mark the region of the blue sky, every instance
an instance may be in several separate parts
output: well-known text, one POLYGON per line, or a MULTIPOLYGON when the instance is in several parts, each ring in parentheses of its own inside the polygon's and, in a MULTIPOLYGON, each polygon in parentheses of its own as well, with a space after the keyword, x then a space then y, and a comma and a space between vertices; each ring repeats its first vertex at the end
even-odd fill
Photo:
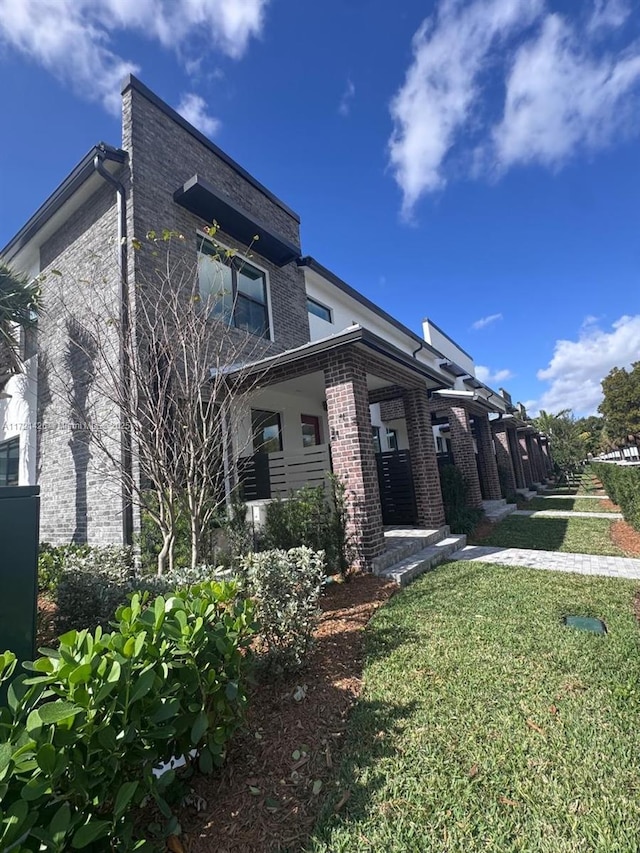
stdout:
POLYGON ((640 5, 630 0, 482 0, 400 3, 393 8, 381 0, 326 0, 322 4, 285 0, 0 0, 0 71, 3 81, 3 111, 11 126, 0 137, 0 245, 4 245, 86 151, 99 140, 120 144, 119 80, 130 69, 302 215, 303 249, 416 331, 427 315, 474 355, 482 379, 510 390, 514 398, 553 412, 570 405, 576 413, 593 412, 599 400, 599 382, 611 367, 640 359, 640 5))

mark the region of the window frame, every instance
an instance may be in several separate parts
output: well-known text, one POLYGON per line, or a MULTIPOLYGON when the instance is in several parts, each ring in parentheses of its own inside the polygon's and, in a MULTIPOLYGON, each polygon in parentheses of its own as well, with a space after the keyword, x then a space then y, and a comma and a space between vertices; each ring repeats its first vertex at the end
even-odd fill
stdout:
POLYGON ((240 257, 242 263, 256 270, 264 276, 265 301, 264 305, 245 293, 240 292, 240 296, 255 304, 265 308, 267 315, 267 327, 265 335, 258 335, 253 332, 248 332, 236 325, 236 315, 238 290, 237 285, 237 268, 231 263, 225 264, 225 259, 221 257, 219 262, 229 267, 232 272, 232 316, 229 323, 230 327, 265 340, 274 341, 273 319, 271 298, 270 273, 265 267, 255 262, 253 258, 250 260, 242 258, 241 251, 214 239, 199 228, 197 234, 198 241, 197 252, 214 256, 218 253, 222 254, 227 251, 236 253, 230 260, 240 257), (210 247, 214 251, 208 252, 202 248, 206 246, 210 247))
POLYGON ((304 414, 302 412, 300 416, 302 429, 305 425, 314 427, 315 441, 314 445, 305 445, 304 440, 304 430, 301 429, 303 449, 305 449, 322 445, 322 428, 321 419, 319 415, 304 414))
POLYGON ((307 294, 306 296, 307 304, 307 313, 329 323, 333 325, 333 309, 307 294), (327 319, 319 314, 309 310, 309 305, 310 303, 327 312, 329 319, 327 319))
POLYGON ((19 485, 20 475, 20 436, 13 436, 0 442, 0 456, 4 454, 6 458, 7 468, 7 475, 9 468, 10 451, 17 446, 17 469, 15 482, 8 482, 8 475, 7 478, 7 482, 0 482, 0 488, 14 487, 19 485))
POLYGON ((272 453, 284 452, 283 419, 282 412, 258 408, 250 408, 251 428, 252 454, 261 453, 265 453, 268 455, 272 453), (279 450, 270 451, 264 450, 264 442, 260 448, 256 448, 256 431, 254 425, 254 413, 266 414, 277 418, 279 446, 279 450))

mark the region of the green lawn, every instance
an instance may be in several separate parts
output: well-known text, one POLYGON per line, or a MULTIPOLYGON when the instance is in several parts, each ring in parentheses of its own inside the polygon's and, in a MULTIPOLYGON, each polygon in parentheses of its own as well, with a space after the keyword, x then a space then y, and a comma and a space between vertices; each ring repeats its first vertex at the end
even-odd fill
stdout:
POLYGON ((540 518, 521 516, 509 516, 503 521, 496 524, 489 536, 477 540, 470 536, 471 543, 500 547, 507 547, 604 555, 624 556, 624 552, 612 543, 610 535, 611 520, 595 518, 564 518, 560 517, 540 518))
POLYGON ((532 510, 558 510, 588 512, 615 512, 616 510, 603 506, 603 501, 576 496, 575 498, 569 499, 555 498, 551 497, 545 498, 540 497, 527 501, 523 501, 521 505, 523 509, 532 510))
POLYGON ((631 609, 633 582, 460 562, 442 566, 393 598, 376 616, 368 631, 364 694, 349 718, 345 755, 307 850, 316 853, 481 853, 629 853, 640 850, 640 676, 639 633, 631 609), (606 621, 610 632, 604 637, 565 628, 560 620, 565 612, 599 616, 606 621))

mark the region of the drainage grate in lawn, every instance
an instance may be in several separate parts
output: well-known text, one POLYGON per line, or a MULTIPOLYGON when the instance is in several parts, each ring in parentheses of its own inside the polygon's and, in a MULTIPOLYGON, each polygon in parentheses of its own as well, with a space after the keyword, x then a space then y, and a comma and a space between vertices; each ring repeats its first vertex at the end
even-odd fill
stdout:
POLYGON ((600 619, 593 617, 567 615, 563 617, 563 623, 568 627, 572 627, 579 630, 591 632, 599 634, 607 634, 607 629, 605 623, 600 619))

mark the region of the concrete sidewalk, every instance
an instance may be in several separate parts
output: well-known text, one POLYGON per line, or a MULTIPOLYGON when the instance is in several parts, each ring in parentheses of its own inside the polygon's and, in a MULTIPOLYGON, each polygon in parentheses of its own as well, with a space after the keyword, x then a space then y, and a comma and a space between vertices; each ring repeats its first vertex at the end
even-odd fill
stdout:
POLYGON ((598 575, 629 579, 640 579, 640 559, 609 556, 602 556, 513 548, 505 548, 486 546, 467 546, 451 555, 450 560, 466 560, 523 567, 542 570, 576 573, 588 575, 598 575))

